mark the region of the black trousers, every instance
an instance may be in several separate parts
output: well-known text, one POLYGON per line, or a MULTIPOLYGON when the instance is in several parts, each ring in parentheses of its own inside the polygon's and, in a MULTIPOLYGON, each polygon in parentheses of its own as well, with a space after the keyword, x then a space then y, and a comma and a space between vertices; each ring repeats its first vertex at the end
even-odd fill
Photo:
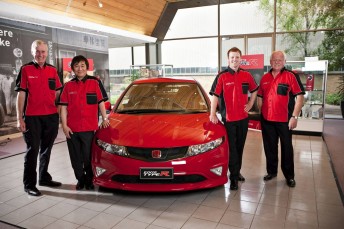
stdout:
POLYGON ((27 131, 23 134, 27 147, 26 153, 24 159, 24 170, 23 181, 25 188, 31 188, 36 186, 37 180, 37 175, 36 170, 38 153, 39 155, 39 181, 48 181, 53 180, 51 176, 48 172, 48 167, 50 160, 51 150, 58 133, 59 117, 57 113, 56 114, 40 116, 29 116, 25 117, 25 122, 27 131))
POLYGON ((230 180, 238 180, 238 176, 239 176, 242 165, 242 159, 244 147, 247 135, 248 129, 248 118, 242 120, 230 122, 226 122, 225 120, 224 124, 226 129, 229 142, 229 163, 228 165, 230 173, 230 180))
POLYGON ((82 183, 91 184, 93 179, 93 174, 91 164, 91 146, 94 135, 94 131, 90 131, 86 132, 74 132, 69 140, 67 137, 67 144, 69 152, 71 162, 74 173, 77 180, 82 183))
POLYGON ((292 132, 288 126, 288 122, 273 122, 265 120, 262 116, 261 121, 262 133, 264 149, 266 157, 266 168, 268 174, 277 174, 278 168, 278 145, 279 139, 281 146, 281 168, 284 175, 286 179, 294 179, 295 174, 294 173, 294 167, 292 137, 292 132))

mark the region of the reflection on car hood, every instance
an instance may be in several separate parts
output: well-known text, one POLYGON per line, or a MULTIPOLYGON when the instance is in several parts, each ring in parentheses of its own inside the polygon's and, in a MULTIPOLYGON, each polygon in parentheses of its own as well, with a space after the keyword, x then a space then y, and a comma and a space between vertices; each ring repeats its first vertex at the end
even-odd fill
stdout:
POLYGON ((100 129, 97 133, 97 137, 109 143, 125 146, 140 147, 152 147, 156 148, 161 147, 175 147, 192 145, 205 143, 216 139, 225 135, 225 130, 221 123, 216 125, 209 122, 209 113, 200 113, 198 114, 193 114, 183 115, 179 114, 139 115, 117 114, 111 114, 110 119, 110 127, 104 129, 100 129))

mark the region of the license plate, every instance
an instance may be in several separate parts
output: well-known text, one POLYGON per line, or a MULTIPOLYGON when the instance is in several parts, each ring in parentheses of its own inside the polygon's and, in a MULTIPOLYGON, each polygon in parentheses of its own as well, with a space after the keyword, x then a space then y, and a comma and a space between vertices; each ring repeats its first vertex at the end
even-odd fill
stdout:
POLYGON ((173 179, 173 168, 140 168, 140 179, 173 179))

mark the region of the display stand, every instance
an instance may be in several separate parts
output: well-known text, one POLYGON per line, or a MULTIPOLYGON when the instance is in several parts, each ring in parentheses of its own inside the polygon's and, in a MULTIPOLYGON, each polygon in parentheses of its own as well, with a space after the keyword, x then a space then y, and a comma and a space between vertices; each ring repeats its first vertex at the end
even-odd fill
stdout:
POLYGON ((299 118, 297 127, 294 131, 300 134, 318 135, 322 135, 323 129, 324 107, 326 90, 327 72, 328 60, 314 60, 312 59, 308 61, 288 61, 286 64, 286 68, 295 72, 299 75, 306 92, 305 97, 304 104, 299 118))

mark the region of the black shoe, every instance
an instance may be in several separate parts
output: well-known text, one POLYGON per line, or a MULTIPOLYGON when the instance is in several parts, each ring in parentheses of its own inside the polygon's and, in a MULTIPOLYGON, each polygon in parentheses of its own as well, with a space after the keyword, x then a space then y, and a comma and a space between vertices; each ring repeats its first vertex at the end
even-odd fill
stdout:
POLYGON ((42 186, 54 187, 58 187, 62 185, 60 182, 57 182, 52 180, 50 181, 39 181, 39 185, 42 186))
POLYGON ((294 179, 287 179, 286 181, 288 186, 291 187, 295 187, 296 185, 296 183, 294 179))
POLYGON ((84 183, 82 182, 78 182, 76 186, 76 190, 82 190, 84 187, 84 183))
POLYGON ((277 174, 267 174, 266 177, 265 175, 263 179, 266 181, 270 180, 277 176, 277 174))
POLYGON ((240 174, 239 173, 238 180, 239 181, 240 181, 244 182, 245 180, 245 178, 240 174))
POLYGON ((41 194, 41 192, 35 187, 31 188, 24 188, 24 191, 28 193, 28 195, 35 196, 40 196, 41 194))
POLYGON ((94 190, 94 186, 91 182, 91 184, 86 184, 85 188, 86 186, 86 190, 94 190))
POLYGON ((231 180, 230 185, 230 190, 238 190, 238 181, 236 180, 231 180))

